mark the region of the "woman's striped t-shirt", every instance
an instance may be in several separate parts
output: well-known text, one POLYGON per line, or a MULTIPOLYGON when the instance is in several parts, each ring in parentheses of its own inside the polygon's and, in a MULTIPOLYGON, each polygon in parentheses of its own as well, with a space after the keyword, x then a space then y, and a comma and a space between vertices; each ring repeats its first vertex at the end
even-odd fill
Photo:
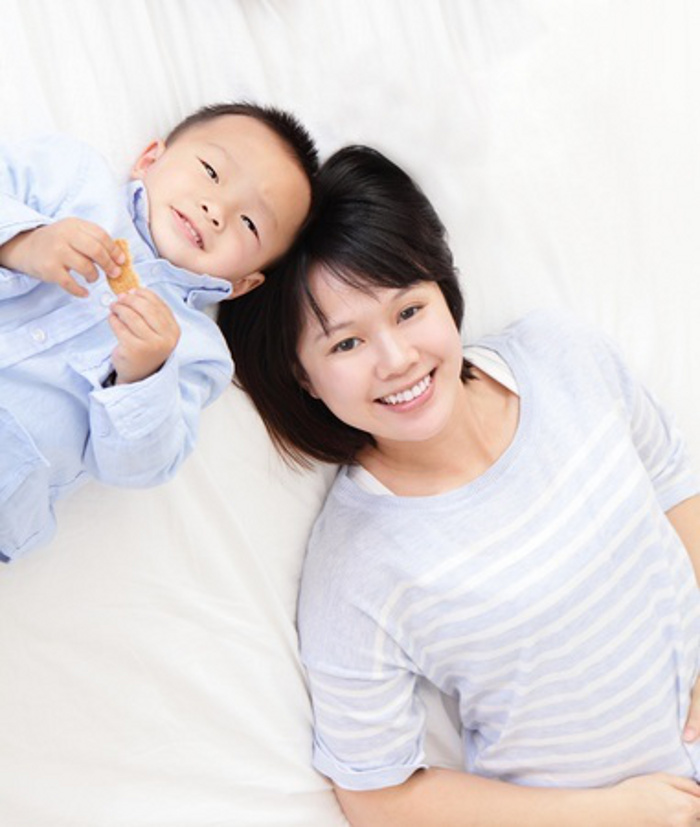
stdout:
POLYGON ((700 597, 688 555, 664 513, 700 490, 678 432, 648 392, 630 375, 612 347, 598 334, 541 311, 478 344, 499 354, 513 372, 521 396, 520 418, 513 442, 495 464, 474 482, 443 495, 424 497, 381 496, 364 491, 341 469, 312 534, 303 575, 298 618, 303 659, 308 671, 315 718, 314 765, 345 789, 370 789, 399 784, 424 765, 425 714, 414 685, 419 674, 459 702, 465 770, 530 786, 602 786, 636 774, 661 770, 694 777, 700 767, 700 749, 682 744, 681 733, 695 676, 700 638, 700 597))

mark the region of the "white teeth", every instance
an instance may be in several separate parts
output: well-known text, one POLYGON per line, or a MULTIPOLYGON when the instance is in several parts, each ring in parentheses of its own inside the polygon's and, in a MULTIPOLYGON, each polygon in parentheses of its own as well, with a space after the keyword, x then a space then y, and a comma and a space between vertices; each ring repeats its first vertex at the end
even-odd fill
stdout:
POLYGON ((187 219, 185 219, 186 225, 191 235, 197 246, 201 246, 201 238, 197 232, 187 219))
POLYGON ((431 375, 426 376, 426 377, 411 388, 400 392, 396 394, 392 394, 381 398, 381 402, 391 405, 395 405, 413 400, 423 394, 431 384, 431 375))
POLYGON ((201 248, 203 245, 202 238, 194 227, 190 222, 184 215, 180 213, 180 216, 186 228, 187 229, 196 245, 201 248))

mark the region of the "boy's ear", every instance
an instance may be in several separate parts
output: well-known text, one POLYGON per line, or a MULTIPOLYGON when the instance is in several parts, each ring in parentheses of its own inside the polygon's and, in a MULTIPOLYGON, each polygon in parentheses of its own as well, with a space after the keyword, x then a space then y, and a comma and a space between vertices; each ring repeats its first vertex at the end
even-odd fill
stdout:
POLYGON ((258 287, 264 282, 265 278, 264 273, 257 271, 238 280, 232 284, 232 291, 228 298, 229 300, 237 298, 253 290, 258 287))
POLYGON ((132 179, 142 179, 149 168, 162 156, 166 149, 165 142, 159 139, 151 142, 143 151, 139 156, 132 168, 131 173, 132 179))

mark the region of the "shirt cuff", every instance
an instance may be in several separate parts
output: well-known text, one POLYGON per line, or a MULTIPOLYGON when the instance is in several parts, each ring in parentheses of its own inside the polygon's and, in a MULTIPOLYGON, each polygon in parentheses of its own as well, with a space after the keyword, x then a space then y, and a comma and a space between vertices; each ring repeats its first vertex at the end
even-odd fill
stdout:
POLYGON ((423 760, 418 760, 410 764, 391 767, 374 767, 366 769, 355 769, 339 763, 316 743, 314 744, 313 765, 320 773, 329 778, 338 786, 344 789, 356 791, 372 790, 401 785, 411 777, 417 770, 427 768, 428 764, 423 760))
POLYGON ((159 371, 148 377, 137 382, 104 386, 105 379, 92 393, 93 411, 92 427, 98 437, 107 437, 114 431, 123 439, 140 439, 164 425, 178 408, 179 383, 177 356, 173 353, 159 371))

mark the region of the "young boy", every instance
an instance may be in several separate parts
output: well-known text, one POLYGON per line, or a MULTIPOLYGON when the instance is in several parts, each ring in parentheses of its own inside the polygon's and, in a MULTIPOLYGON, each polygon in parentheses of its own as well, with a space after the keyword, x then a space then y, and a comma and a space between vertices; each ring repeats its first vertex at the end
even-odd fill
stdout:
POLYGON ((215 322, 202 310, 217 302, 249 292, 264 280, 264 270, 289 248, 308 212, 317 157, 311 137, 289 113, 246 103, 204 107, 177 126, 165 141, 153 141, 137 159, 127 185, 116 183, 104 160, 91 149, 65 135, 0 149, 0 560, 9 561, 50 538, 54 530, 53 503, 90 475, 106 483, 125 486, 153 486, 171 477, 194 445, 200 409, 217 397, 231 380, 233 362, 215 322), (126 239, 142 286, 117 297, 110 288, 110 279, 119 276, 126 259, 115 238, 126 239))

